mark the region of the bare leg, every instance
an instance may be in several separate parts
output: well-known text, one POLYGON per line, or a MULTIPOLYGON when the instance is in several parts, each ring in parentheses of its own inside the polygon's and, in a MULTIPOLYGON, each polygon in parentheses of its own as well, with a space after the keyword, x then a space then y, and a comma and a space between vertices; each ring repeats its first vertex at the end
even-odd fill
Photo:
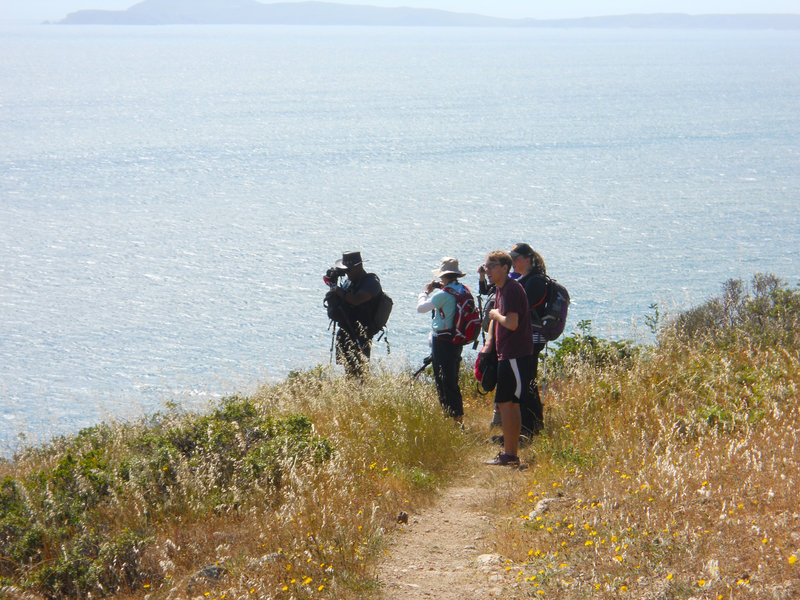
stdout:
POLYGON ((501 414, 504 446, 504 452, 509 455, 518 456, 519 444, 519 438, 521 430, 521 416, 519 404, 511 402, 505 402, 497 404, 501 414))

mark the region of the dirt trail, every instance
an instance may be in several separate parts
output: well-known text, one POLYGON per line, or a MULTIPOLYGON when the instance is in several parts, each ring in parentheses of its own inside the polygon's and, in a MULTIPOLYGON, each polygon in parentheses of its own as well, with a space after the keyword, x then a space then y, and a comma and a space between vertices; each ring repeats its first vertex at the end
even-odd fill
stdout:
POLYGON ((517 470, 504 467, 489 467, 476 462, 465 467, 472 475, 443 492, 434 505, 416 513, 410 512, 407 525, 403 525, 391 535, 389 550, 379 569, 378 577, 383 587, 383 599, 388 600, 413 600, 424 599, 447 600, 487 600, 502 597, 504 565, 500 556, 496 555, 487 536, 496 517, 491 512, 509 492, 511 482, 521 475, 517 470))

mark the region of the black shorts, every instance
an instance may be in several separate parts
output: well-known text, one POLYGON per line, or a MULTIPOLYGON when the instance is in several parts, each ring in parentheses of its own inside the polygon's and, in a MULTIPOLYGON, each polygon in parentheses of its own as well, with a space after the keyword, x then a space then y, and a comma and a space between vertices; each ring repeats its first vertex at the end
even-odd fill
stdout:
POLYGON ((528 392, 531 375, 532 356, 526 356, 515 359, 506 359, 498 361, 498 377, 495 395, 495 403, 501 403, 507 402, 520 403, 528 392))

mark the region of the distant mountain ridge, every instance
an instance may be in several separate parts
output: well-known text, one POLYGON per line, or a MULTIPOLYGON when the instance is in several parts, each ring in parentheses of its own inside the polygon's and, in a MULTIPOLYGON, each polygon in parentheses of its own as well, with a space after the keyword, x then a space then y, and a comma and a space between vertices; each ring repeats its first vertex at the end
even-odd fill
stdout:
POLYGON ((68 14, 59 24, 135 25, 209 24, 330 25, 476 27, 637 28, 726 29, 800 29, 800 15, 788 14, 736 14, 722 15, 642 14, 550 20, 526 19, 509 19, 431 9, 397 7, 392 8, 311 1, 294 3, 283 2, 266 4, 252 0, 144 0, 123 11, 82 10, 68 14))

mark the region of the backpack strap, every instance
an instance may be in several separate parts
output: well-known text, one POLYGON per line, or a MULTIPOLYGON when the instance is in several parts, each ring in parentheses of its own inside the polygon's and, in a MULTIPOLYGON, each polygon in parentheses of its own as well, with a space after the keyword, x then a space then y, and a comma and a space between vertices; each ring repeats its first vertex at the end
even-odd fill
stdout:
POLYGON ((545 282, 545 289, 543 297, 537 302, 530 307, 531 315, 535 323, 541 323, 541 318, 539 313, 539 309, 543 309, 549 293, 551 284, 550 279, 546 274, 539 273, 532 276, 542 278, 545 282))
POLYGON ((546 301, 551 283, 550 282, 550 278, 545 274, 537 274, 533 276, 542 278, 545 282, 545 289, 544 294, 540 300, 532 305, 534 307, 538 307, 544 304, 545 300, 546 301))

